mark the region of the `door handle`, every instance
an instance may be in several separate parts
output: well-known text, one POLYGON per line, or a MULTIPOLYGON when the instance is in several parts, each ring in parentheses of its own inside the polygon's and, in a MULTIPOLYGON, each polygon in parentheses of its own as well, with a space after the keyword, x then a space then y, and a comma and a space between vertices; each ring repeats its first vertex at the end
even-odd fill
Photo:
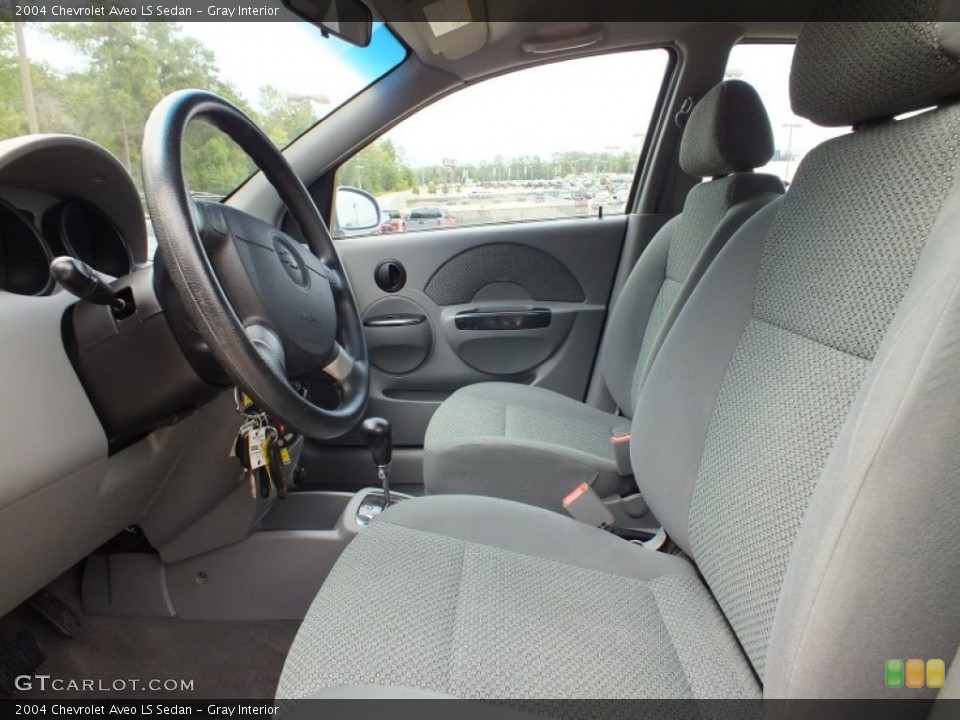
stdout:
POLYGON ((427 318, 423 315, 413 314, 392 314, 365 319, 363 323, 365 327, 378 328, 388 328, 409 327, 419 325, 425 322, 427 318))

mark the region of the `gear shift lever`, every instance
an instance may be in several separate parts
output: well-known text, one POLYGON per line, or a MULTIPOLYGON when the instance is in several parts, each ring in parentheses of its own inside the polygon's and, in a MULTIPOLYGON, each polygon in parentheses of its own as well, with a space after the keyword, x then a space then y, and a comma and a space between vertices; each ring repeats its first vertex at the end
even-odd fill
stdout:
POLYGON ((365 436, 369 445, 374 462, 377 467, 377 475, 382 484, 384 499, 383 509, 387 508, 390 504, 389 474, 392 455, 392 441, 391 424, 387 419, 374 417, 366 419, 361 426, 361 431, 365 436))

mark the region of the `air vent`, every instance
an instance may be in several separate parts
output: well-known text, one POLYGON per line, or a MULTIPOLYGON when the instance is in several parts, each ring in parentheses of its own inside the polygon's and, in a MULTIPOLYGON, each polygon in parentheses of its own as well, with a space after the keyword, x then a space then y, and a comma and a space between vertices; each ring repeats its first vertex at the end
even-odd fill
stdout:
POLYGON ((49 292, 52 282, 49 272, 50 255, 42 239, 24 214, 8 203, 0 200, 0 290, 23 295, 41 295, 49 292))

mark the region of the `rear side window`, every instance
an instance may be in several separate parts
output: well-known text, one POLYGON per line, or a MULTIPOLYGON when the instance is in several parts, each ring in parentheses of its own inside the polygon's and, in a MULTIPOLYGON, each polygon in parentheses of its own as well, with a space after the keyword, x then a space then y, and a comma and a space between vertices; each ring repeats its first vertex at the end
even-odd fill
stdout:
POLYGON ((760 171, 779 176, 788 185, 792 180, 799 164, 809 151, 824 141, 849 132, 850 128, 823 128, 795 115, 791 108, 789 90, 789 76, 795 45, 786 43, 744 43, 734 47, 730 55, 726 72, 726 79, 740 79, 754 86, 763 100, 771 120, 775 142, 775 152, 773 161, 760 171))
POLYGON ((398 212, 404 221, 365 232, 333 230, 339 237, 374 233, 448 229, 473 225, 595 217, 602 207, 605 215, 624 213, 641 153, 657 104, 671 55, 664 49, 647 49, 563 61, 520 70, 467 87, 418 112, 352 158, 339 171, 335 185, 362 188, 373 195, 390 218, 398 212))

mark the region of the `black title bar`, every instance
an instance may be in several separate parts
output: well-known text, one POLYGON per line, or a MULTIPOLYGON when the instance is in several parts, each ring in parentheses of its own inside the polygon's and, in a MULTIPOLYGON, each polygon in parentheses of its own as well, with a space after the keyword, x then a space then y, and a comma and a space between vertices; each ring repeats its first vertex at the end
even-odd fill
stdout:
MULTIPOLYGON (((453 20, 512 22, 536 21, 623 22, 795 22, 824 20, 929 21, 960 20, 950 11, 928 9, 932 7, 948 7, 949 3, 922 3, 917 0, 879 0, 867 11, 860 2, 856 18, 845 15, 850 2, 820 3, 814 13, 812 0, 645 0, 638 2, 619 0, 591 0, 587 2, 545 2, 541 0, 514 0, 482 4, 462 2, 447 6, 453 20)), ((133 0, 0 0, 0 19, 29 22, 96 21, 181 21, 186 22, 223 21, 233 22, 300 21, 298 17, 282 6, 279 0, 159 0, 140 2, 133 0)), ((391 3, 386 11, 386 21, 427 21, 422 9, 418 4, 391 3)))

